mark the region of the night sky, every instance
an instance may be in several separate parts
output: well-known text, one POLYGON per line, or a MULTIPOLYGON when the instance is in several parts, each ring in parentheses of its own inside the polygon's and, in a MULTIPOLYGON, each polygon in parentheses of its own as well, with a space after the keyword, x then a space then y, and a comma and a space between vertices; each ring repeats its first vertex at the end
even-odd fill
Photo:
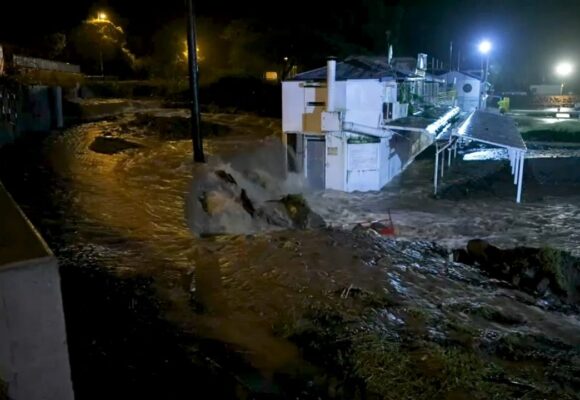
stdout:
MULTIPOLYGON (((461 49, 464 65, 475 67, 481 62, 475 48, 481 38, 489 38, 494 44, 493 60, 505 73, 516 74, 520 70, 525 70, 533 80, 553 79, 552 66, 558 60, 565 58, 573 62, 580 61, 577 55, 580 48, 580 1, 566 0, 456 0, 441 1, 407 0, 394 1, 384 0, 388 5, 401 6, 403 10, 400 47, 395 48, 395 55, 414 55, 420 50, 448 62, 449 40, 453 41, 455 50, 461 49)), ((33 44, 43 35, 55 32, 66 32, 78 25, 91 11, 100 8, 108 9, 124 27, 137 53, 145 53, 152 34, 165 24, 183 16, 184 4, 182 0, 169 0, 148 2, 135 0, 112 0, 97 2, 89 0, 55 1, 12 1, 1 6, 0 41, 23 45, 33 44)), ((274 32, 278 29, 289 29, 288 19, 301 19, 306 13, 311 21, 324 20, 326 14, 337 12, 340 2, 295 0, 291 2, 266 1, 242 1, 206 0, 197 2, 197 10, 200 17, 210 18, 226 23, 230 20, 248 18, 259 19, 274 32)), ((352 1, 348 11, 355 15, 364 15, 364 2, 352 1)), ((300 54, 300 42, 295 50, 300 54)))

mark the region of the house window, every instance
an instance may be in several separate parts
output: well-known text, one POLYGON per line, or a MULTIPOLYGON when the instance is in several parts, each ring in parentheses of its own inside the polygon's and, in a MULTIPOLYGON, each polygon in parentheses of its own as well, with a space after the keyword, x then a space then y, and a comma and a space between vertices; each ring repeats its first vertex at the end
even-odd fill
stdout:
POLYGON ((392 120, 393 118, 393 103, 385 103, 387 102, 383 103, 383 120, 385 121, 392 120))
POLYGON ((470 93, 472 90, 473 89, 471 84, 467 83, 463 85, 462 89, 464 93, 470 93))

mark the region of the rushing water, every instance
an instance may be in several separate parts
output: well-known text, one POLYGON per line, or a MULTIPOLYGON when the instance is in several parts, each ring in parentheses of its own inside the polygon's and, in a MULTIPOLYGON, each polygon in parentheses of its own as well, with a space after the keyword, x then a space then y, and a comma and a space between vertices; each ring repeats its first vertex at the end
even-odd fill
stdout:
MULTIPOLYGON (((457 314, 453 307, 468 301, 497 307, 509 314, 524 314, 528 322, 525 327, 492 327, 499 332, 550 333, 559 340, 576 345, 579 322, 576 316, 567 316, 537 308, 532 299, 520 302, 515 290, 489 288, 491 284, 476 271, 456 267, 439 256, 427 256, 396 242, 384 244, 383 251, 391 257, 388 262, 375 244, 362 242, 341 231, 282 232, 260 235, 198 239, 191 234, 186 219, 186 206, 192 179, 191 142, 184 140, 164 140, 130 124, 136 116, 129 114, 121 118, 84 124, 51 136, 37 153, 22 147, 3 164, 3 177, 19 202, 48 239, 63 264, 75 262, 78 253, 121 276, 137 274, 154 277, 157 295, 166 305, 166 318, 187 331, 231 346, 255 368, 267 376, 301 359, 301 349, 276 332, 305 324, 305 314, 315 305, 331 310, 337 299, 348 298, 351 289, 365 293, 390 294, 405 297, 405 304, 429 310, 434 325, 457 314), (95 138, 104 135, 125 138, 143 147, 114 154, 99 154, 88 149, 95 138), (189 297, 193 292, 208 313, 192 313, 189 297)), ((534 180, 525 188, 524 203, 516 205, 514 184, 502 182, 492 191, 469 193, 458 199, 432 197, 432 158, 425 155, 412 164, 407 171, 382 192, 349 194, 333 192, 307 194, 312 205, 331 225, 350 229, 356 224, 385 218, 390 210, 400 239, 437 241, 448 247, 463 247, 469 238, 485 238, 498 245, 554 246, 576 253, 580 242, 580 195, 575 182, 546 187, 534 180)), ((246 116, 216 114, 204 116, 204 120, 230 129, 227 134, 208 137, 204 144, 208 155, 239 166, 251 159, 265 169, 283 166, 283 153, 271 152, 264 158, 254 152, 280 133, 279 121, 246 116)), ((503 157, 495 152, 492 157, 474 157, 482 149, 467 149, 459 154, 466 159, 489 159, 481 164, 467 162, 453 167, 446 181, 460 186, 465 175, 501 174, 501 162, 488 160, 503 157)), ((391 312, 376 318, 394 326, 403 323, 404 313, 391 312)), ((149 112, 152 117, 183 116, 183 110, 149 112)), ((557 149, 558 156, 578 157, 577 149, 557 149)), ((476 321, 484 330, 491 327, 476 321)), ((543 156, 553 150, 541 149, 543 156)))
POLYGON ((433 197, 433 157, 427 155, 416 160, 405 173, 380 192, 350 194, 335 192, 318 193, 310 198, 315 209, 333 225, 342 226, 388 218, 390 212, 400 238, 434 240, 450 248, 464 247, 465 242, 473 238, 485 239, 498 246, 553 246, 576 254, 580 254, 580 233, 576 227, 580 225, 580 173, 573 167, 580 164, 580 147, 554 147, 538 146, 531 144, 526 157, 523 192, 523 201, 520 205, 515 202, 516 187, 508 181, 512 178, 508 170, 501 170, 507 162, 507 153, 501 150, 477 148, 466 149, 458 154, 465 162, 460 165, 453 165, 442 180, 444 185, 461 186, 467 179, 492 176, 491 182, 476 182, 482 186, 470 193, 463 190, 460 196, 445 196, 445 186, 442 190, 443 198, 433 197))

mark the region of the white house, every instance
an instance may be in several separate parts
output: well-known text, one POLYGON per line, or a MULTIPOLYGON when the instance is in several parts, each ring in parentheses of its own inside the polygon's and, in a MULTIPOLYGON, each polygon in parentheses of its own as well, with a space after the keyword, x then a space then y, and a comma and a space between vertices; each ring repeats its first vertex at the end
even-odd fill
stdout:
MULTIPOLYGON (((350 192, 357 191, 379 190, 406 167, 420 151, 433 142, 435 132, 443 127, 439 121, 422 118, 417 129, 417 121, 407 121, 409 94, 409 83, 424 81, 425 70, 420 68, 408 71, 393 67, 393 62, 384 57, 352 57, 338 63, 333 59, 328 59, 327 66, 299 74, 282 84, 282 126, 288 149, 288 166, 289 170, 303 172, 311 186, 317 189, 332 189, 350 192)), ((447 120, 453 116, 449 113, 444 113, 447 120)), ((424 63, 417 62, 417 66, 421 67, 424 63)))
POLYGON ((447 71, 449 72, 440 73, 439 77, 445 80, 448 89, 453 89, 456 93, 456 104, 462 111, 469 112, 473 111, 479 108, 482 85, 480 77, 467 72, 455 71, 447 71))

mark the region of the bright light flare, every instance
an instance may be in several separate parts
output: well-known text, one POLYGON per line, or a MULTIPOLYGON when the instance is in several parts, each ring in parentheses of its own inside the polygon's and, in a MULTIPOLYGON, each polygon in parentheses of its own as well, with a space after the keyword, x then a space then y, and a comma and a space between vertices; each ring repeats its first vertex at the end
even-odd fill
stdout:
MULTIPOLYGON (((189 56, 188 47, 188 43, 186 38, 183 43, 184 43, 183 51, 182 54, 185 60, 188 60, 189 56)), ((196 48, 197 61, 202 61, 204 60, 204 56, 200 53, 200 48, 198 45, 196 48)))
POLYGON ((555 70, 556 74, 562 77, 564 77, 568 76, 572 73, 574 68, 572 64, 568 62, 562 62, 558 64, 557 64, 555 68, 555 70))
POLYGON ((107 14, 103 12, 99 12, 97 16, 97 19, 100 21, 107 21, 108 19, 108 18, 107 14))
POLYGON ((491 42, 487 40, 484 40, 479 44, 478 48, 479 52, 483 54, 487 54, 492 50, 492 46, 491 42))

